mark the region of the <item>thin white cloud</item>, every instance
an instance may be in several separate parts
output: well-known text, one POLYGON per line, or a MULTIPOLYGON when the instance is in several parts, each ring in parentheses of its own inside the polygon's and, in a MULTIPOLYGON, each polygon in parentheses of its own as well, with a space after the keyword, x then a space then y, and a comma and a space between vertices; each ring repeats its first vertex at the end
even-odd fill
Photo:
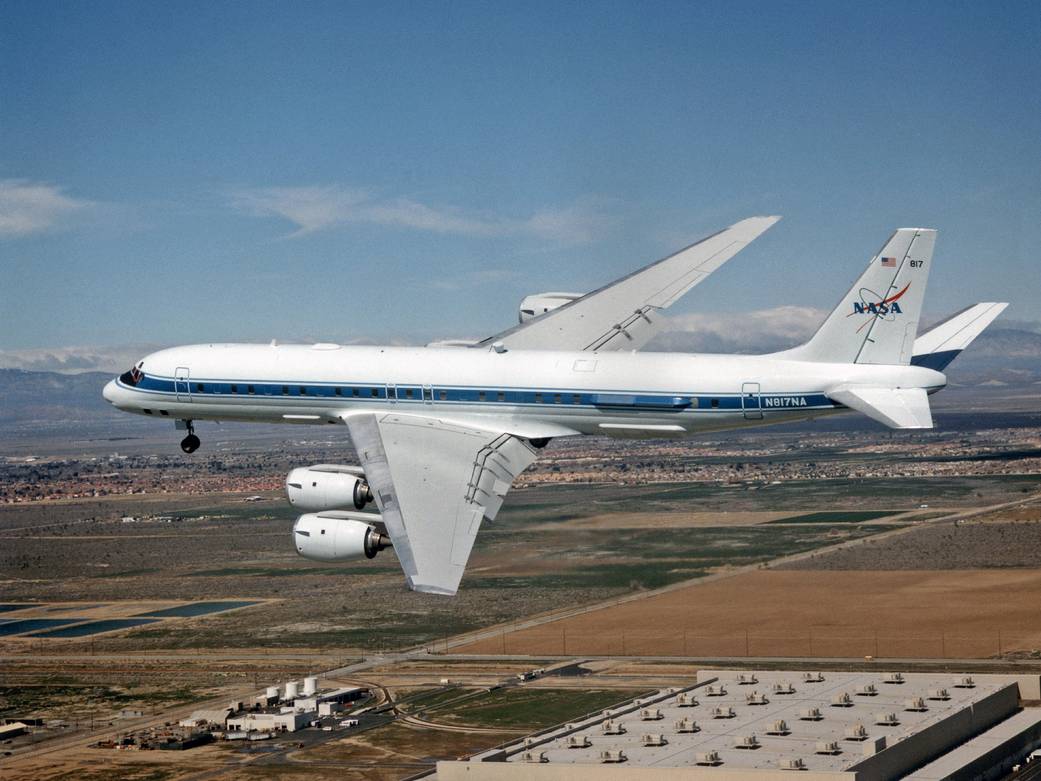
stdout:
POLYGON ((112 347, 69 346, 65 347, 10 350, 0 350, 0 369, 18 369, 30 371, 45 371, 63 373, 76 373, 92 371, 99 371, 109 373, 118 373, 126 370, 147 354, 157 349, 156 345, 124 345, 112 347))
POLYGON ((665 331, 654 339, 646 348, 670 351, 749 354, 769 352, 790 348, 809 339, 828 313, 817 308, 788 305, 768 309, 737 313, 696 313, 670 318, 665 331))
POLYGON ((335 185, 282 187, 238 188, 229 193, 231 205, 241 212, 252 216, 281 218, 296 226, 290 237, 299 237, 322 230, 352 224, 368 224, 438 233, 477 237, 502 237, 509 236, 532 237, 568 243, 588 243, 611 223, 601 203, 586 200, 556 209, 543 209, 525 219, 510 219, 487 214, 469 213, 456 207, 427 205, 407 198, 381 199, 364 190, 335 185))
POLYGON ((0 184, 0 238, 15 238, 40 233, 60 227, 68 217, 93 203, 66 195, 61 187, 51 184, 20 179, 1 179, 0 184))
POLYGON ((493 269, 481 269, 448 278, 440 278, 429 281, 430 286, 443 290, 456 291, 476 287, 483 285, 512 280, 519 276, 519 272, 512 269, 493 269))

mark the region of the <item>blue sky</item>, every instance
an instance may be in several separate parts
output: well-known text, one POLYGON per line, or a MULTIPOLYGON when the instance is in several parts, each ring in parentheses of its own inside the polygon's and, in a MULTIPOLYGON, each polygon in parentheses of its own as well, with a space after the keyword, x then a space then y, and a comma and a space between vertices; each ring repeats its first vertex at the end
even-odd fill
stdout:
POLYGON ((1041 320, 1041 7, 1036 3, 244 3, 6 2, 0 33, 0 261, 6 273, 0 296, 0 351, 234 340, 387 338, 398 342, 487 335, 515 322, 517 301, 529 291, 591 289, 747 215, 780 213, 786 218, 674 309, 679 313, 719 313, 733 321, 735 313, 804 306, 810 319, 831 308, 893 228, 917 224, 941 230, 926 312, 936 317, 979 300, 1011 300, 1010 318, 1041 320))

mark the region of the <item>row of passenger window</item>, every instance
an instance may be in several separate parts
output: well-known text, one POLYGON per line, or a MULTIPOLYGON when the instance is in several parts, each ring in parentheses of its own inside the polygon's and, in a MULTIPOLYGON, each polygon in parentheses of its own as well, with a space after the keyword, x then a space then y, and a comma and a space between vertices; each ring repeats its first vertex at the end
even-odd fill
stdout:
POLYGON ((612 406, 720 407, 720 400, 716 398, 680 397, 663 398, 653 397, 618 397, 595 394, 463 389, 446 389, 415 386, 391 386, 361 387, 216 383, 192 382, 193 393, 231 394, 235 395, 336 397, 366 399, 444 401, 555 404, 606 404, 612 406))

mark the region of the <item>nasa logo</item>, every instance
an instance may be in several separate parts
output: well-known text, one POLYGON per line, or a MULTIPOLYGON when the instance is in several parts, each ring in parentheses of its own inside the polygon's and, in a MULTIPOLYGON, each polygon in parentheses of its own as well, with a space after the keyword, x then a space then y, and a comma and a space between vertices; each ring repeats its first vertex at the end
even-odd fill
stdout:
POLYGON ((860 301, 853 301, 853 311, 846 316, 851 317, 855 315, 871 315, 871 317, 856 330, 860 331, 866 324, 876 319, 882 319, 888 321, 894 320, 896 315, 904 314, 899 302, 911 285, 909 281, 900 291, 888 297, 882 296, 866 288, 860 289, 859 294, 860 301))
POLYGON ((878 304, 872 303, 854 303, 854 314, 873 314, 877 315, 896 314, 902 314, 902 310, 898 302, 894 301, 890 303, 882 302, 878 304))

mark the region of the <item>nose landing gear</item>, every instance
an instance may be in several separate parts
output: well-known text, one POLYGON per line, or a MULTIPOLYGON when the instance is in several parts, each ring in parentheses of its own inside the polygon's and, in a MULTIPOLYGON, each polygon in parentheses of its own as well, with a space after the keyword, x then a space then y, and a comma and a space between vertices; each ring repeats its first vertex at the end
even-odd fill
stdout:
POLYGON ((182 451, 188 454, 194 453, 201 446, 201 440, 194 432, 194 428, 193 421, 187 420, 184 423, 188 433, 182 440, 180 444, 182 451))

